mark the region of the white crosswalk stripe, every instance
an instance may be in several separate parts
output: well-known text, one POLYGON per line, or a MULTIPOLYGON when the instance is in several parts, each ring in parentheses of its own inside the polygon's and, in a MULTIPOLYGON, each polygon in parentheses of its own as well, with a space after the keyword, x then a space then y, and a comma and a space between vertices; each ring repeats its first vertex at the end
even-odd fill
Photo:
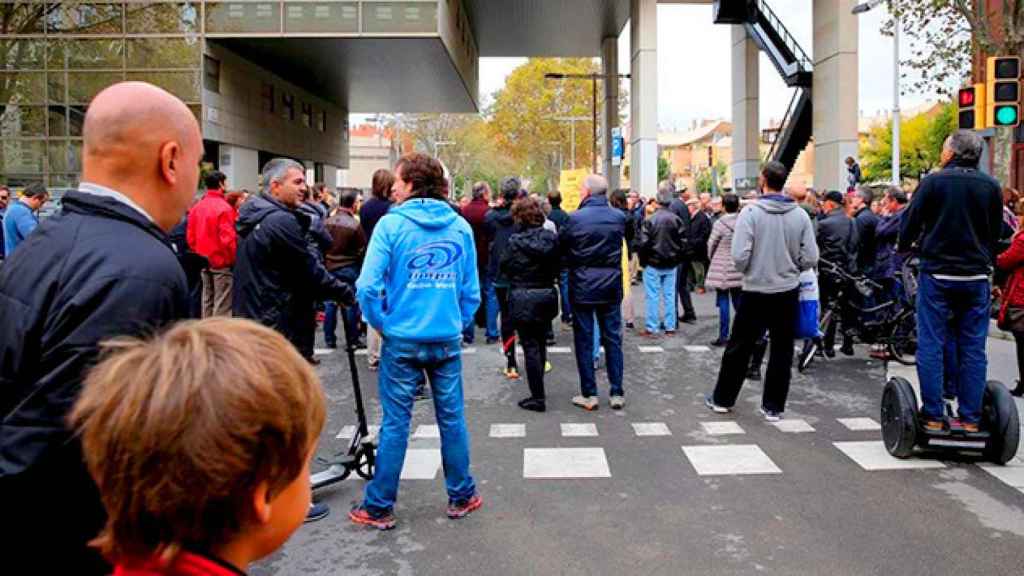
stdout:
POLYGON ((663 422, 649 422, 645 423, 631 423, 636 436, 668 436, 672 434, 667 425, 663 422))
POLYGON ((561 423, 561 435, 564 437, 595 437, 599 435, 595 423, 561 423))
POLYGON ((587 478, 607 478, 612 476, 605 453, 603 448, 526 448, 523 454, 523 477, 529 479, 564 479, 587 478))
POLYGON ((526 437, 526 429, 525 424, 491 424, 489 436, 492 438, 501 438, 526 437))
POLYGON ((800 419, 786 419, 772 423, 771 424, 781 431, 789 433, 796 433, 815 432, 814 428, 804 420, 800 419))
POLYGON ((1018 456, 1003 466, 992 463, 980 463, 979 466, 986 472, 1008 485, 1023 493, 1024 493, 1024 458, 1018 456))
POLYGON ((432 438, 440 438, 439 426, 435 424, 433 425, 419 425, 413 435, 413 438, 421 439, 432 438))
POLYGON ((404 480, 431 480, 435 478, 442 465, 442 458, 440 449, 407 449, 406 456, 400 478, 404 480))
POLYGON ((750 445, 683 446, 682 450, 694 468, 698 475, 739 475, 762 474, 781 474, 782 470, 756 445, 750 445))
POLYGON ((906 459, 898 459, 890 455, 881 441, 876 440, 872 441, 842 442, 833 442, 834 446, 865 470, 871 471, 886 470, 944 468, 943 464, 936 460, 929 460, 912 458, 906 459))
POLYGON ((552 346, 547 348, 547 352, 553 354, 571 354, 572 352, 571 347, 565 346, 552 346))
POLYGON ((700 424, 706 434, 713 435, 732 435, 745 434, 745 432, 741 426, 737 423, 732 421, 718 421, 716 422, 701 422, 700 424))
POLYGON ((857 417, 855 418, 838 418, 837 421, 851 431, 874 431, 881 429, 880 423, 870 418, 864 417, 857 417))
POLYGON ((648 346, 640 345, 637 349, 642 353, 661 353, 665 351, 662 346, 656 346, 652 345, 648 346))
POLYGON ((695 352, 699 353, 704 352, 708 352, 712 349, 708 346, 704 345, 684 345, 684 349, 689 352, 695 352))

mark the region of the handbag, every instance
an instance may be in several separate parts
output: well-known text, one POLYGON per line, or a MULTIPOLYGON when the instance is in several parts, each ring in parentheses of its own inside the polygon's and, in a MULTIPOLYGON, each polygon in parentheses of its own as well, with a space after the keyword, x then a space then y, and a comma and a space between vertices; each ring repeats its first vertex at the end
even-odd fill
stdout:
POLYGON ((796 320, 795 333, 795 339, 804 339, 815 338, 819 336, 818 315, 820 298, 817 277, 813 270, 806 270, 800 273, 799 298, 799 308, 796 320))
POLYGON ((1016 332, 1024 332, 1024 307, 1014 306, 1010 304, 1018 287, 1019 281, 1012 281, 1003 297, 1003 300, 997 320, 997 327, 1003 331, 1016 332))

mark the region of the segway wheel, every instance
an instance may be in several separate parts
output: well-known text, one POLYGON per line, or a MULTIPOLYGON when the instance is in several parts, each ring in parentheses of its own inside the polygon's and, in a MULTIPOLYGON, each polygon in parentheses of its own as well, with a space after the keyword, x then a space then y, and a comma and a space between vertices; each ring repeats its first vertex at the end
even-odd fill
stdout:
POLYGON ((375 466, 375 453, 373 447, 369 446, 360 453, 355 469, 358 476, 366 480, 372 480, 374 476, 375 466))
POLYGON ((908 381, 899 377, 894 377, 885 385, 881 405, 881 422, 883 441, 888 452, 894 457, 904 459, 912 455, 916 443, 917 427, 917 409, 915 395, 912 387, 908 381))
POLYGON ((1013 398, 1009 391, 1001 382, 989 381, 986 386, 983 402, 983 425, 990 433, 990 439, 985 450, 985 458, 1003 466, 1017 454, 1019 443, 1020 427, 1019 414, 1013 398))

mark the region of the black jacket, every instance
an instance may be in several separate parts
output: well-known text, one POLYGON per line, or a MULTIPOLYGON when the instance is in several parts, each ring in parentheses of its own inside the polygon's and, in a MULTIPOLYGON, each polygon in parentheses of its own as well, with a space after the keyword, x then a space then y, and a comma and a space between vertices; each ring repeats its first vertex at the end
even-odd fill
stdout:
POLYGON ((858 211, 853 217, 854 222, 857 232, 857 246, 856 261, 857 269, 860 273, 868 275, 872 274, 877 255, 876 231, 879 221, 878 216, 871 211, 869 207, 865 206, 858 211))
POLYGON ((378 221, 387 213, 391 206, 391 202, 376 197, 372 197, 362 205, 359 211, 359 220, 368 241, 372 236, 373 231, 378 221))
POLYGON ((605 195, 587 197, 581 204, 579 209, 572 213, 568 222, 559 232, 559 249, 563 266, 569 270, 569 285, 570 299, 573 304, 592 305, 596 304, 621 303, 623 296, 622 273, 621 261, 626 221, 623 211, 610 207, 605 195))
POLYGON ((685 260, 691 260, 693 247, 691 244, 690 235, 691 216, 685 202, 678 198, 672 200, 668 209, 680 219, 686 232, 685 237, 685 244, 682 258, 685 260))
POLYGON ((292 317, 298 307, 292 305, 293 299, 310 294, 317 298, 349 304, 355 301, 351 287, 331 276, 324 266, 314 255, 307 244, 306 237, 310 224, 310 217, 297 210, 291 210, 273 198, 258 195, 244 204, 237 220, 238 244, 233 287, 233 312, 235 316, 253 319, 277 330, 294 343, 300 342, 301 320, 292 317))
POLYGON ((43 221, 0 269, 0 478, 22 473, 40 462, 72 437, 63 420, 79 394, 87 368, 97 360, 100 342, 114 337, 143 335, 187 316, 186 278, 163 231, 136 210, 116 200, 72 191, 63 196, 61 213, 43 221))
POLYGON ((828 261, 839 266, 848 273, 856 270, 856 263, 858 240, 857 228, 853 220, 845 214, 844 210, 840 207, 822 216, 819 220, 817 230, 817 242, 819 249, 820 259, 828 261))
POLYGON ((994 262, 1002 226, 1002 197, 1000 185, 996 180, 972 167, 950 166, 928 176, 921 181, 903 218, 899 239, 899 252, 909 251, 914 243, 919 243, 921 270, 927 273, 960 276, 988 275, 994 262))
POLYGON ((552 209, 547 218, 553 222, 556 226, 556 230, 560 230, 568 221, 570 215, 560 207, 552 208, 552 209))
POLYGON ((710 237, 712 224, 709 217, 703 212, 698 210, 692 217, 688 228, 689 246, 689 255, 691 259, 697 262, 708 262, 707 244, 710 237))
POLYGON ((686 241, 685 237, 686 231, 680 219, 671 210, 660 208, 643 222, 638 243, 638 249, 641 265, 661 269, 669 269, 678 266, 681 262, 686 241))
POLYGON ((508 241, 514 230, 514 223, 509 205, 490 209, 485 216, 485 225, 490 243, 488 261, 488 272, 495 283, 501 286, 507 286, 508 280, 501 274, 499 263, 508 241))
POLYGON ((517 226, 515 231, 509 238, 499 265, 502 275, 509 280, 510 288, 510 303, 512 322, 517 325, 528 323, 549 323, 558 313, 558 294, 556 284, 559 273, 559 264, 557 239, 554 233, 541 227, 523 229, 517 226))

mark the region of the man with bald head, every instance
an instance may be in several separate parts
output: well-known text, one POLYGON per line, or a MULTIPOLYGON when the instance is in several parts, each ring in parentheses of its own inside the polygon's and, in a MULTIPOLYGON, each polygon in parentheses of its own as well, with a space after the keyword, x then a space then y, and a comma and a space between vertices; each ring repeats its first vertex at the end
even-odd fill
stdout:
POLYGON ((15 566, 32 566, 34 572, 56 574, 107 574, 110 570, 88 543, 104 525, 103 508, 82 460, 80 445, 64 422, 66 414, 78 396, 86 369, 97 360, 101 342, 118 337, 144 335, 187 315, 187 292, 184 274, 167 240, 167 232, 180 220, 197 188, 203 146, 199 126, 189 109, 174 96, 150 84, 126 81, 102 90, 91 103, 85 116, 82 181, 77 191, 66 192, 60 213, 42 222, 0 269, 0 504, 6 518, 17 519, 17 528, 9 533, 4 561, 15 566))
POLYGON ((595 319, 599 324, 600 340, 606 352, 607 372, 611 387, 609 405, 614 409, 621 409, 624 405, 623 387, 622 318, 620 305, 623 299, 622 256, 626 219, 623 212, 610 206, 607 197, 608 181, 598 174, 585 177, 581 187, 581 204, 559 231, 559 242, 564 267, 569 270, 569 294, 573 315, 575 351, 581 386, 581 394, 572 399, 573 404, 589 411, 596 410, 599 405, 595 376, 594 353, 595 319))

